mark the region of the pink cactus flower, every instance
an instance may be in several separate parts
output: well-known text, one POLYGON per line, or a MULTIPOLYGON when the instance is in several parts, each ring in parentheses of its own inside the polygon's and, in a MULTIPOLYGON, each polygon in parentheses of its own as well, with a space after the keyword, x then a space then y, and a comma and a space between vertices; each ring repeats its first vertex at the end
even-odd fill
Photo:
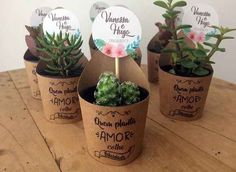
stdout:
POLYGON ((194 41, 196 40, 196 33, 192 31, 193 32, 191 32, 188 34, 188 38, 194 41))
POLYGON ((203 32, 199 33, 196 37, 196 42, 203 43, 205 40, 205 34, 203 32))
POLYGON ((107 44, 103 47, 102 51, 105 55, 109 56, 113 56, 113 54, 114 48, 112 44, 107 44))
POLYGON ((114 53, 115 57, 122 57, 126 56, 125 47, 123 44, 119 44, 116 48, 114 53))

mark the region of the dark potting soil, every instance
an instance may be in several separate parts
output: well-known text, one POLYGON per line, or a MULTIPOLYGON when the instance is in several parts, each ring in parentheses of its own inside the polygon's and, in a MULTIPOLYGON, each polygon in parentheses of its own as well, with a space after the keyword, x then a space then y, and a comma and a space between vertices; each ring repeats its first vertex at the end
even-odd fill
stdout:
POLYGON ((29 61, 38 62, 39 60, 39 58, 31 54, 29 50, 28 49, 24 56, 24 60, 29 61))
MULTIPOLYGON (((91 87, 81 92, 80 95, 83 99, 93 104, 95 102, 94 93, 96 89, 96 86, 92 86, 94 87, 91 87)), ((139 103, 140 102, 144 100, 149 96, 149 92, 145 89, 141 87, 139 87, 139 88, 141 95, 139 103)), ((119 105, 122 106, 128 106, 126 105, 119 105)))
MULTIPOLYGON (((177 66, 176 69, 178 70, 175 70, 176 74, 176 76, 189 77, 205 77, 211 75, 213 73, 213 69, 212 71, 210 65, 209 68, 204 68, 209 71, 209 74, 201 76, 196 75, 191 73, 192 74, 188 74, 187 71, 183 72, 180 70, 180 67, 182 66, 177 66)), ((166 72, 170 73, 171 74, 169 71, 174 68, 170 65, 164 65, 166 66, 161 66, 161 69, 165 71, 166 72)))

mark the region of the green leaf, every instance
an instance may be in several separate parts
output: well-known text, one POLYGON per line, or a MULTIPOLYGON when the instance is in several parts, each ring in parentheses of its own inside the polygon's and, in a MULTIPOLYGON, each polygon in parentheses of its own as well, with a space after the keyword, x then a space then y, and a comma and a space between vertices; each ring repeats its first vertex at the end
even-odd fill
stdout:
POLYGON ((222 29, 224 34, 234 31, 236 31, 236 29, 230 29, 226 27, 227 28, 223 28, 222 26, 222 29))
POLYGON ((173 9, 177 7, 183 7, 187 5, 188 4, 184 1, 179 1, 173 4, 171 9, 173 9))
POLYGON ((204 42, 203 44, 212 48, 215 48, 216 46, 216 45, 208 42, 204 42))
POLYGON ((209 26, 207 27, 213 28, 219 30, 221 30, 221 28, 217 26, 211 25, 213 26, 209 26))
POLYGON ((189 69, 193 69, 198 67, 199 66, 192 61, 190 60, 184 60, 186 61, 182 61, 181 64, 182 66, 189 69))
POLYGON ((174 53, 178 51, 174 49, 170 49, 166 48, 162 50, 162 53, 174 53))
POLYGON ((235 39, 235 37, 227 36, 226 36, 222 38, 222 40, 227 39, 235 39))
POLYGON ((160 7, 164 8, 168 10, 169 8, 167 4, 163 1, 155 1, 154 4, 160 7))
POLYGON ((196 49, 192 52, 193 56, 194 56, 198 58, 206 57, 207 56, 206 52, 200 49, 196 49))
POLYGON ((209 74, 209 71, 201 67, 196 68, 198 69, 193 70, 193 73, 199 76, 204 76, 209 74))
POLYGON ((176 28, 177 31, 181 29, 188 29, 193 27, 190 25, 181 25, 176 28))
POLYGON ((166 14, 161 15, 166 19, 172 19, 172 16, 166 13, 166 14))
POLYGON ((209 64, 215 64, 215 62, 211 61, 206 62, 209 64))
POLYGON ((40 60, 44 61, 45 62, 51 62, 52 60, 53 59, 42 57, 43 56, 39 56, 40 60))
POLYGON ((226 52, 226 49, 224 48, 217 48, 216 51, 225 52, 226 52))

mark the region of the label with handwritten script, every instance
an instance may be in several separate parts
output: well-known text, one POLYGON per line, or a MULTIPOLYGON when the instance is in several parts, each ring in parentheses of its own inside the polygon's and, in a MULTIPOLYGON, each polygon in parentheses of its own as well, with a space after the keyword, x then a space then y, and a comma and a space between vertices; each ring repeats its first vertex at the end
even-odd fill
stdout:
POLYGON ((202 109, 202 105, 205 100, 205 96, 207 91, 208 90, 204 84, 202 84, 201 80, 190 80, 192 79, 187 80, 183 80, 179 79, 180 80, 176 80, 176 82, 173 86, 173 90, 174 96, 173 94, 172 100, 175 105, 176 106, 173 107, 177 109, 172 109, 169 113, 170 116, 181 116, 187 118, 193 118, 197 116, 200 112, 202 109))
POLYGON ((192 25, 192 28, 190 29, 184 29, 184 33, 192 40, 195 42, 199 42, 201 43, 210 39, 210 36, 208 35, 215 35, 217 31, 216 29, 209 27, 214 25, 217 26, 219 25, 219 20, 218 15, 214 8, 206 4, 201 3, 199 4, 194 4, 190 6, 185 10, 182 23, 192 25))
POLYGON ((93 131, 95 131, 96 138, 99 142, 104 144, 104 145, 103 149, 99 150, 95 150, 94 155, 98 158, 104 158, 113 160, 118 161, 124 161, 128 159, 134 153, 135 147, 135 141, 134 141, 137 137, 137 130, 135 129, 137 124, 137 120, 134 116, 133 118, 131 111, 120 112, 116 111, 102 112, 104 111, 97 111, 97 115, 94 119, 94 123, 97 129, 93 131), (113 118, 113 120, 107 120, 109 116, 113 118))
POLYGON ((119 57, 124 57, 134 52, 139 46, 141 38, 141 26, 139 21, 135 14, 126 8, 118 6, 114 6, 106 9, 99 13, 94 21, 92 29, 92 33, 95 45, 102 53, 110 57, 116 58, 119 57))
POLYGON ((49 99, 48 106, 53 107, 50 114, 49 119, 53 121, 56 120, 73 120, 77 119, 80 111, 79 104, 79 100, 77 94, 77 81, 70 80, 72 81, 61 81, 55 82, 57 81, 53 81, 49 82, 50 86, 48 90, 48 94, 47 94, 49 99))
POLYGON ((53 33, 58 34, 61 32, 62 32, 63 36, 65 33, 69 33, 71 35, 77 35, 79 38, 80 34, 80 26, 78 18, 72 13, 69 11, 65 9, 57 9, 48 13, 48 14, 45 18, 43 24, 43 29, 45 34, 48 33, 52 35, 53 33))
POLYGON ((109 7, 109 5, 104 2, 97 2, 93 4, 90 10, 90 18, 92 22, 93 22, 98 14, 102 11, 109 7))
POLYGON ((46 17, 48 13, 52 10, 50 7, 41 7, 36 9, 35 9, 32 14, 30 20, 30 22, 31 26, 36 27, 43 23, 44 18, 46 17))

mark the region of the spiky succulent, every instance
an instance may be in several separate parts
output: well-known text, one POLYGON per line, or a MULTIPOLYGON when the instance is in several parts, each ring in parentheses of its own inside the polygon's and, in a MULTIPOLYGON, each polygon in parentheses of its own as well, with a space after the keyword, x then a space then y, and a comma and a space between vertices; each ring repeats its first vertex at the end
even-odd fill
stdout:
POLYGON ((110 106, 112 107, 120 105, 121 101, 120 94, 120 85, 119 81, 116 76, 112 73, 108 72, 104 72, 106 73, 101 74, 99 78, 99 81, 97 85, 96 90, 94 93, 95 100, 97 105, 106 106, 110 106))
POLYGON ((26 35, 25 38, 26 43, 30 51, 35 57, 36 58, 39 60, 38 55, 39 57, 39 53, 37 49, 38 48, 40 48, 40 46, 37 42, 37 37, 41 37, 42 39, 43 35, 42 25, 36 26, 38 27, 34 27, 28 26, 27 25, 25 26, 27 30, 29 33, 29 35, 26 35))
POLYGON ((125 81, 127 82, 123 82, 120 87, 121 91, 121 99, 123 104, 128 105, 136 103, 140 101, 140 91, 138 85, 129 81, 125 81))
POLYGON ((61 31, 60 34, 54 34, 50 35, 48 32, 42 39, 41 37, 37 37, 38 42, 42 48, 38 48, 39 51, 46 54, 46 57, 44 57, 40 56, 40 59, 46 63, 46 67, 45 72, 46 72, 50 75, 55 76, 69 77, 67 76, 76 76, 80 75, 83 69, 82 65, 79 62, 84 54, 81 51, 81 46, 83 42, 81 36, 73 35, 69 35, 67 32, 64 36, 61 31))
POLYGON ((172 57, 171 68, 169 72, 176 75, 189 76, 204 76, 209 74, 210 72, 208 68, 209 64, 210 65, 215 63, 211 61, 211 57, 218 51, 225 52, 225 49, 219 47, 222 41, 226 39, 235 39, 232 37, 226 36, 227 33, 231 32, 236 30, 236 29, 231 29, 223 27, 209 26, 213 28, 218 32, 216 35, 207 35, 210 37, 215 38, 215 43, 205 42, 203 44, 197 43, 195 48, 189 47, 186 43, 184 37, 178 37, 178 31, 189 29, 193 26, 189 25, 182 25, 176 26, 176 20, 181 11, 176 10, 176 7, 183 7, 187 5, 186 1, 181 1, 167 0, 167 2, 162 0, 154 1, 154 4, 165 9, 167 12, 162 15, 165 19, 167 25, 161 27, 168 31, 173 35, 169 41, 173 43, 174 47, 170 49, 164 49, 163 52, 167 53, 171 53, 172 57), (205 47, 209 47, 209 49, 205 47))

